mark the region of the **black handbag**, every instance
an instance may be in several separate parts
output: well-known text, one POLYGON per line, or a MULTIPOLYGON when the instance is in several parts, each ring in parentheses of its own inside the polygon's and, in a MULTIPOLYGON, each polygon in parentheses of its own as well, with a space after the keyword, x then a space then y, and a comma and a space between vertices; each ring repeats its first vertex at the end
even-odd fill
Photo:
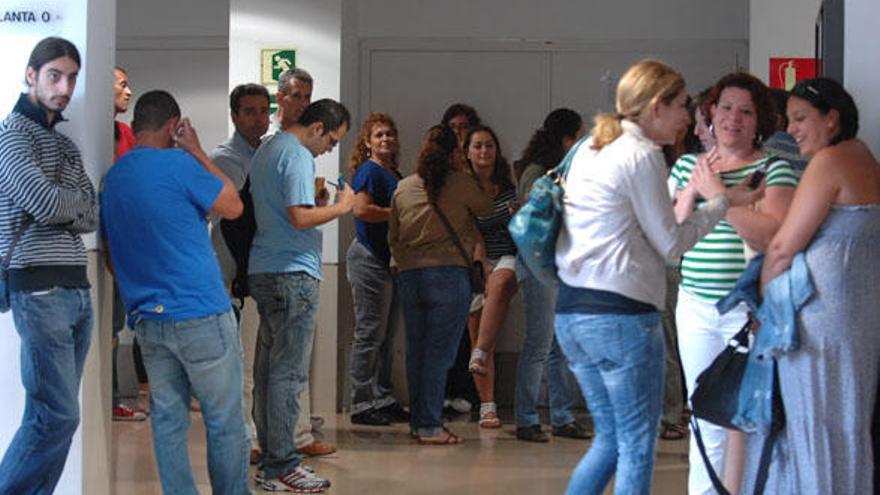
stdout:
POLYGON ((691 397, 691 407, 694 416, 725 428, 739 430, 731 421, 737 412, 739 392, 748 361, 748 336, 751 323, 750 319, 740 331, 731 338, 727 346, 699 376, 696 381, 695 389, 691 397))
POLYGON ((483 265, 481 262, 473 260, 467 253, 462 244, 458 235, 443 212, 440 209, 436 203, 431 202, 432 206, 444 225, 462 257, 469 266, 469 276, 471 285, 471 289, 474 294, 483 294, 485 291, 486 280, 483 265))
MULTIPOLYGON (((740 392, 748 361, 749 354, 748 339, 753 320, 750 318, 739 332, 732 337, 725 348, 705 370, 698 376, 691 400, 692 417, 691 426, 698 449, 713 485, 719 495, 731 495, 714 469, 706 452, 700 429, 696 417, 728 429, 741 431, 732 421, 737 412, 740 392)), ((780 392, 777 367, 774 361, 773 421, 763 445, 754 487, 754 495, 762 495, 768 477, 773 445, 785 422, 785 414, 780 392)))

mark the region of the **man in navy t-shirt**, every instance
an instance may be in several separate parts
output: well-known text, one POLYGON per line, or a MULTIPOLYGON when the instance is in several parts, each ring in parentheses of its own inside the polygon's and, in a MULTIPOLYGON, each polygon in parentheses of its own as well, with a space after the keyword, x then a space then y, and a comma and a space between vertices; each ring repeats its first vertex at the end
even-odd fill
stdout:
POLYGON ((191 394, 200 401, 208 438, 208 463, 213 493, 236 495, 247 493, 248 440, 243 417, 241 349, 237 326, 208 234, 207 215, 210 211, 230 220, 239 216, 244 208, 233 183, 208 159, 188 119, 181 119, 179 107, 170 93, 152 90, 141 97, 135 106, 133 125, 137 145, 116 163, 105 177, 101 200, 102 231, 131 326, 139 339, 151 387, 151 416, 155 454, 164 493, 196 493, 187 450, 187 435, 191 394))

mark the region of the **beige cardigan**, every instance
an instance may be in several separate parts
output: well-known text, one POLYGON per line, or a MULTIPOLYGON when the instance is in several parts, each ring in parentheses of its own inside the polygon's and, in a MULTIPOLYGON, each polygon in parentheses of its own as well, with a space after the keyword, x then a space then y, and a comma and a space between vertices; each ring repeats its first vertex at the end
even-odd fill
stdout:
MULTIPOLYGON (((389 244, 392 256, 391 267, 401 271, 436 266, 467 266, 440 218, 429 203, 423 180, 415 174, 401 180, 392 198, 389 222, 389 244)), ((473 216, 490 214, 493 210, 492 200, 479 186, 475 179, 467 173, 457 171, 450 174, 438 199, 438 204, 457 233, 467 253, 472 256, 476 241, 477 231, 473 216)))

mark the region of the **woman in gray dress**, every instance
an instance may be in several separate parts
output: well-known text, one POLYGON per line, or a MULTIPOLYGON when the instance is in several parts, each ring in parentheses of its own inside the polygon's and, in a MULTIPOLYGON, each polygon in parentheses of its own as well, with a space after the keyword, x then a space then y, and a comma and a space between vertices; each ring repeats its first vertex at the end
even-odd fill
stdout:
MULTIPOLYGON (((880 286, 880 269, 875 258, 880 240, 880 166, 865 144, 855 137, 859 128, 856 105, 840 84, 828 79, 803 80, 793 88, 787 106, 790 133, 798 142, 801 154, 810 159, 783 224, 771 242, 761 276, 762 288, 790 266, 795 255, 803 250, 815 293, 798 314, 799 349, 778 356, 779 383, 787 420, 775 447, 765 493, 872 494, 873 457, 870 433, 878 382, 880 358, 880 307, 876 299, 876 287, 880 286)), ((754 473, 759 455, 749 455, 747 473, 754 473)))

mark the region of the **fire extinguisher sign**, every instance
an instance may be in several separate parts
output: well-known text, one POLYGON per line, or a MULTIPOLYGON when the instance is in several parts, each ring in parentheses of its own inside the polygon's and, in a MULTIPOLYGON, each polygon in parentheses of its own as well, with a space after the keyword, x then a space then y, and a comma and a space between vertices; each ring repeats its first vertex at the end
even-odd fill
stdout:
POLYGON ((771 88, 780 88, 788 91, 800 80, 816 77, 816 60, 813 58, 769 58, 769 79, 771 88))

